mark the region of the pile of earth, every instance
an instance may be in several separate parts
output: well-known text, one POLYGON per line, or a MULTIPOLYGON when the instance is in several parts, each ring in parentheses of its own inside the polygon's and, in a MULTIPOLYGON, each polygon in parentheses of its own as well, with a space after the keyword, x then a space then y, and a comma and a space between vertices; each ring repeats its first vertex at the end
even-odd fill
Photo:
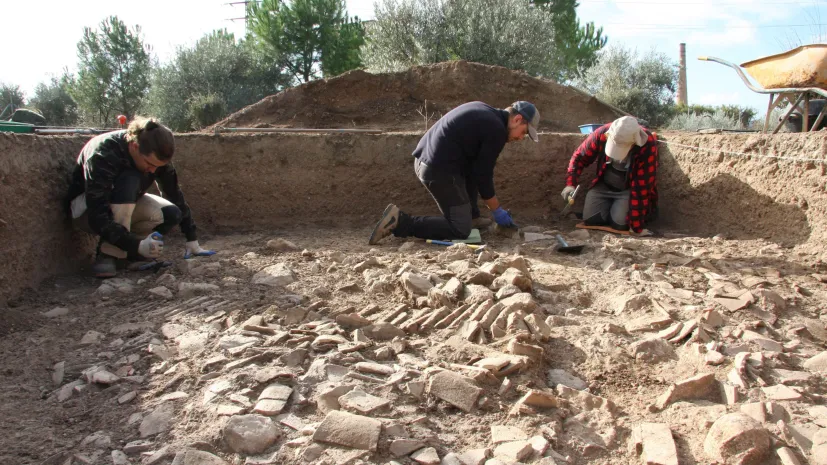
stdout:
POLYGON ((270 96, 231 115, 204 132, 212 132, 215 127, 292 128, 361 128, 403 131, 423 130, 452 108, 466 102, 479 100, 503 109, 516 100, 529 100, 537 106, 541 115, 541 131, 578 132, 578 125, 608 122, 624 114, 620 111, 577 89, 506 68, 462 61, 454 61, 430 65, 414 67, 402 72, 378 74, 357 70, 329 79, 313 81, 270 96))

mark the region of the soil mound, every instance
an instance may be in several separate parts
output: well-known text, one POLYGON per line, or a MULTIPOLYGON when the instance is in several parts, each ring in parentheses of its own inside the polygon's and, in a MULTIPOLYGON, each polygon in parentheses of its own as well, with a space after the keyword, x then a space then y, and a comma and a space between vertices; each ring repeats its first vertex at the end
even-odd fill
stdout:
MULTIPOLYGON (((215 125, 229 127, 344 128, 362 128, 409 131, 426 129, 426 113, 431 124, 453 107, 466 102, 480 100, 501 109, 518 100, 529 100, 537 106, 541 115, 541 131, 578 132, 578 125, 608 122, 624 114, 620 111, 579 90, 548 80, 531 77, 526 73, 505 68, 461 61, 453 61, 424 66, 413 67, 403 72, 378 74, 357 70, 329 79, 310 82, 270 96, 231 115, 215 125)), ((214 126, 204 131, 211 132, 214 126)))

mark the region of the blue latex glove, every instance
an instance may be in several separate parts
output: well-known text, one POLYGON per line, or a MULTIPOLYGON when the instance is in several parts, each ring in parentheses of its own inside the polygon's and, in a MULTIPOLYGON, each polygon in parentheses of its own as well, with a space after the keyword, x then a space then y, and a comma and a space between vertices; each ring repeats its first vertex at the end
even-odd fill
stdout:
POLYGON ((500 207, 493 211, 492 210, 492 215, 496 223, 501 226, 510 226, 514 225, 512 218, 508 211, 505 210, 501 207, 500 207))
POLYGON ((184 257, 186 260, 194 256, 211 256, 216 254, 216 251, 212 250, 208 250, 201 248, 197 240, 196 241, 186 242, 186 249, 184 257))

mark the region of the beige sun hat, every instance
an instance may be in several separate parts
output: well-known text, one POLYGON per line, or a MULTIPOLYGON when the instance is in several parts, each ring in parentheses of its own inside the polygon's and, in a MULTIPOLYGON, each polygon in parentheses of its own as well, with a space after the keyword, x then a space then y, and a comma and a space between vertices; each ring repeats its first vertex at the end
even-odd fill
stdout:
POLYGON ((626 158, 633 145, 642 146, 647 142, 648 135, 638 123, 636 119, 630 116, 624 116, 614 121, 607 132, 606 155, 614 160, 622 161, 626 158))

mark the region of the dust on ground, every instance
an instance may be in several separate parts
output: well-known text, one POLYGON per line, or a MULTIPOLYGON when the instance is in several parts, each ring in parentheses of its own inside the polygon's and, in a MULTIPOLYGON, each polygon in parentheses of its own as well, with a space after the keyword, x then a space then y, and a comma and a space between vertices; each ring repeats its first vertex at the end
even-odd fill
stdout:
POLYGON ((518 100, 529 100, 537 106, 541 116, 540 131, 579 132, 578 125, 610 122, 624 113, 577 89, 506 68, 463 61, 453 61, 414 67, 402 72, 373 74, 358 70, 328 79, 314 81, 274 94, 231 115, 203 132, 212 132, 216 126, 227 127, 343 128, 378 129, 393 131, 424 130, 453 108, 463 103, 479 100, 502 109, 518 100))
MULTIPOLYGON (((13 311, 33 319, 0 339, 4 400, 0 405, 0 462, 22 464, 174 464, 441 463, 636 464, 649 454, 675 447, 680 464, 712 463, 704 442, 723 414, 745 410, 774 445, 741 444, 738 453, 760 453, 757 463, 781 463, 772 449, 786 445, 794 456, 815 462, 826 423, 823 373, 811 359, 826 349, 824 271, 770 242, 690 237, 668 233, 662 238, 628 238, 576 230, 567 222, 561 229, 571 244, 586 244, 582 256, 559 255, 548 229, 530 227, 524 239, 483 234, 489 246, 480 254, 460 246, 446 248, 392 238, 375 247, 366 246, 368 229, 296 229, 277 238, 263 234, 216 236, 202 242, 221 251, 215 256, 183 261, 156 274, 129 272, 107 282, 80 275, 56 278, 12 301, 13 311), (666 425, 668 439, 639 428, 649 423, 666 425), (672 384, 690 378, 675 395, 661 396, 672 384)), ((167 250, 179 253, 184 244, 173 239, 167 250)), ((732 451, 713 441, 711 453, 732 451)))

